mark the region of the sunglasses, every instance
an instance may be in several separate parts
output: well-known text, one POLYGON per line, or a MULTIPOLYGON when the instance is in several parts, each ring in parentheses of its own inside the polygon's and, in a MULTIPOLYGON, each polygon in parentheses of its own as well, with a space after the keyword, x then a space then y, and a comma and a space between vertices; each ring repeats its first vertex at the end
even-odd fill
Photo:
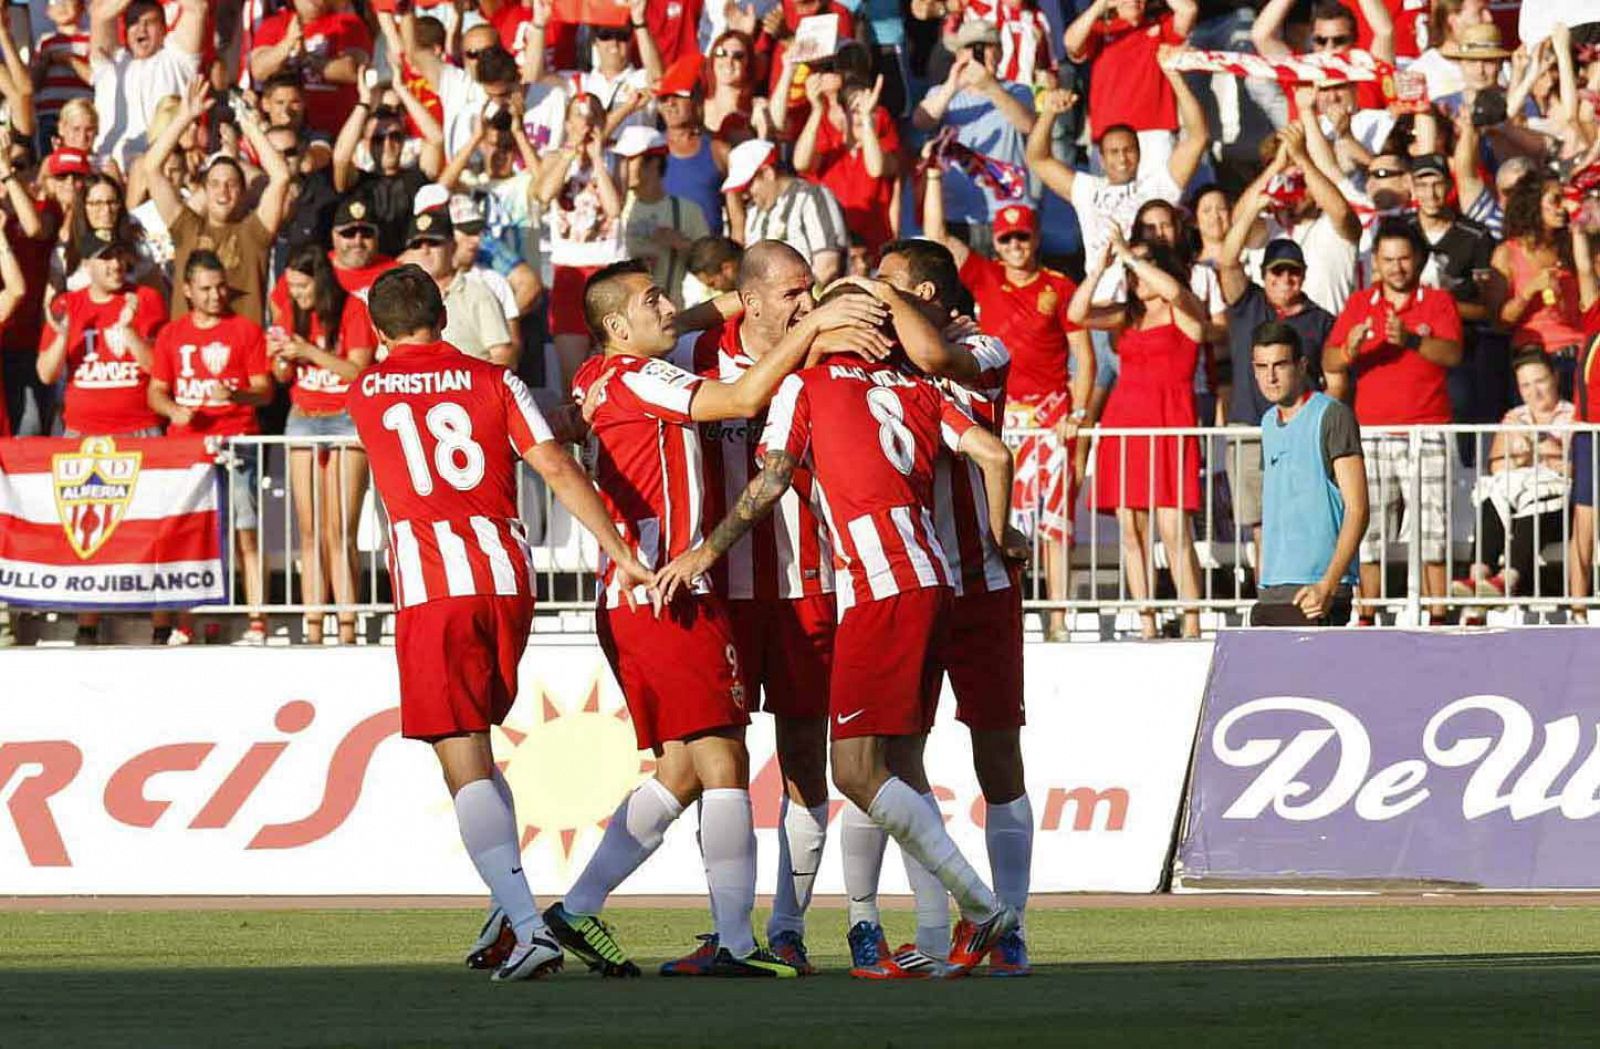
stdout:
POLYGON ((1032 234, 1024 232, 1013 232, 1002 235, 996 238, 997 243, 1004 244, 1018 242, 1031 242, 1033 238, 1032 234))
POLYGON ((1401 177, 1409 173, 1405 169, 1386 168, 1374 168, 1368 171, 1368 179, 1384 179, 1401 177))
POLYGON ((480 58, 489 48, 480 48, 476 49, 464 49, 462 53, 465 60, 470 60, 474 61, 480 58))
POLYGON ((1349 35, 1326 36, 1314 35, 1312 39, 1315 47, 1327 47, 1340 48, 1348 46, 1354 42, 1354 38, 1349 35))
POLYGON ((598 41, 625 42, 630 38, 631 34, 627 29, 617 28, 603 28, 593 30, 594 39, 598 41))
POLYGON ((742 50, 730 50, 726 48, 715 48, 712 53, 712 57, 737 61, 745 61, 748 57, 747 53, 742 50))
POLYGON ((373 139, 374 143, 395 142, 404 143, 408 136, 403 130, 393 130, 393 131, 378 133, 374 134, 373 139))
POLYGON ((373 239, 376 234, 375 228, 368 226, 355 226, 334 231, 338 236, 344 239, 373 239))

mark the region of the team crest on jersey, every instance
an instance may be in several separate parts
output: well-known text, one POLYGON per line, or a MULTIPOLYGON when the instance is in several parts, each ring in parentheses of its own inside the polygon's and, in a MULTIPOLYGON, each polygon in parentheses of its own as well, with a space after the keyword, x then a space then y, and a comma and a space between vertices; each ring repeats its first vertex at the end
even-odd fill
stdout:
POLYGON ((226 343, 215 341, 208 343, 201 347, 200 354, 203 364, 214 375, 220 374, 227 365, 230 353, 230 348, 226 343))
POLYGON ((1045 315, 1054 314, 1059 304, 1059 297, 1054 288, 1047 287, 1041 291, 1038 297, 1036 307, 1039 313, 1045 315))
POLYGON ((73 549, 81 559, 88 560, 102 547, 123 519, 131 502, 139 475, 143 453, 118 451, 113 437, 89 437, 84 439, 78 451, 52 455, 52 471, 55 499, 62 526, 73 549))

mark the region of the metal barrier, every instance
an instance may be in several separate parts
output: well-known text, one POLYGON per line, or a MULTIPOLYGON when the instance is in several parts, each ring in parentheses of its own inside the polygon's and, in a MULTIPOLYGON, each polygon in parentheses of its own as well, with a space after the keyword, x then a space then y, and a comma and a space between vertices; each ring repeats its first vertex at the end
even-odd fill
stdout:
MULTIPOLYGON (((1576 574, 1567 570, 1575 536, 1568 492, 1570 475, 1548 469, 1534 477, 1506 468, 1482 484, 1480 468, 1501 445, 1538 450, 1541 438, 1568 447, 1574 434, 1599 430, 1593 425, 1551 426, 1455 425, 1364 430, 1377 543, 1377 593, 1361 595, 1360 608, 1409 626, 1439 623, 1455 611, 1486 611, 1491 622, 1553 621, 1599 602, 1600 574, 1591 555, 1576 574), (1505 596, 1450 593, 1450 580, 1477 564, 1493 571, 1514 543, 1531 545, 1536 570, 1505 596), (1544 511, 1527 521, 1511 518, 1501 551, 1486 549, 1473 498, 1474 487, 1485 506, 1523 504, 1530 481, 1544 511), (1419 534, 1417 510, 1424 506, 1443 536, 1419 534), (1379 509, 1397 501, 1405 507, 1407 528, 1379 509), (1443 548, 1443 561, 1423 559, 1428 541, 1443 548), (1378 456, 1401 469, 1376 470, 1378 456), (1424 462, 1440 469, 1425 478, 1424 462)), ((1111 637, 1137 632, 1141 611, 1164 616, 1198 616, 1203 632, 1244 622, 1254 601, 1254 530, 1236 518, 1229 477, 1242 478, 1245 456, 1260 456, 1257 429, 1196 427, 1165 429, 1095 429, 1079 435, 1088 470, 1074 490, 1074 536, 1065 559, 1068 578, 1050 590, 1045 569, 1063 564, 1039 537, 1023 584, 1026 611, 1057 617, 1072 638, 1111 637), (1157 503, 1161 454, 1173 446, 1176 476, 1197 473, 1199 502, 1165 538, 1152 520, 1148 543, 1125 543, 1116 511, 1157 503), (1121 499, 1099 507, 1093 500, 1100 446, 1117 439, 1121 499), (1128 459, 1140 443, 1148 469, 1143 477, 1128 476, 1128 459)), ((226 469, 252 484, 258 511, 260 556, 247 590, 246 569, 235 573, 232 601, 196 611, 376 615, 392 611, 383 546, 388 527, 366 477, 365 457, 354 438, 279 437, 233 438, 226 469)), ((553 499, 536 474, 526 468, 518 474, 518 502, 533 542, 542 629, 590 629, 597 544, 553 499)), ((239 501, 229 499, 229 552, 239 548, 239 501)), ((1591 478, 1600 464, 1600 440, 1584 441, 1591 478)), ((1006 434, 1013 447, 1032 437, 1054 440, 1040 430, 1006 434)), ((1586 551, 1594 550, 1595 523, 1588 513, 1586 551)))

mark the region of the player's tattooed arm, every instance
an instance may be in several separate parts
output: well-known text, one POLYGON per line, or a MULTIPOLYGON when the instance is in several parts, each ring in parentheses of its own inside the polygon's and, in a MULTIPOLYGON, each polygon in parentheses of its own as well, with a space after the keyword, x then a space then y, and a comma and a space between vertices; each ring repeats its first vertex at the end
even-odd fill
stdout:
POLYGON ((796 457, 785 450, 772 450, 765 456, 761 470, 740 495, 734 506, 702 544, 676 558, 655 576, 655 586, 664 603, 670 603, 680 588, 692 588, 701 575, 748 533, 755 524, 768 515, 784 493, 790 488, 797 463, 796 457))

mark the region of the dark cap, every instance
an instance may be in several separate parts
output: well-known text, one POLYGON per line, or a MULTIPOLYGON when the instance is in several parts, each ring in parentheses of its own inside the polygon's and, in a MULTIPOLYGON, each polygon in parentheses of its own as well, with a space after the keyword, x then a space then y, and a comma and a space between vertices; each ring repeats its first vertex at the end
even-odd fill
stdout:
POLYGON ((1305 259, 1301 246, 1296 242, 1287 238, 1277 238, 1268 243, 1265 250, 1262 266, 1262 272, 1270 271, 1274 266, 1291 265, 1302 271, 1306 269, 1305 259))
POLYGON ((357 226, 366 226, 375 228, 370 205, 365 199, 357 196, 347 196, 339 200, 333 215, 332 228, 336 230, 357 226))
POLYGON ((105 229, 88 229, 77 241, 77 250, 81 259, 86 260, 97 258, 116 252, 130 252, 133 246, 123 238, 118 231, 105 229))
POLYGON ((1428 154, 1412 158, 1411 165, 1411 174, 1413 179, 1426 175, 1433 175, 1447 180, 1451 178, 1448 160, 1441 154, 1428 154))
POLYGON ((424 211, 413 216, 408 226, 406 241, 407 246, 424 241, 443 242, 452 240, 454 235, 451 221, 447 209, 439 208, 424 211))

